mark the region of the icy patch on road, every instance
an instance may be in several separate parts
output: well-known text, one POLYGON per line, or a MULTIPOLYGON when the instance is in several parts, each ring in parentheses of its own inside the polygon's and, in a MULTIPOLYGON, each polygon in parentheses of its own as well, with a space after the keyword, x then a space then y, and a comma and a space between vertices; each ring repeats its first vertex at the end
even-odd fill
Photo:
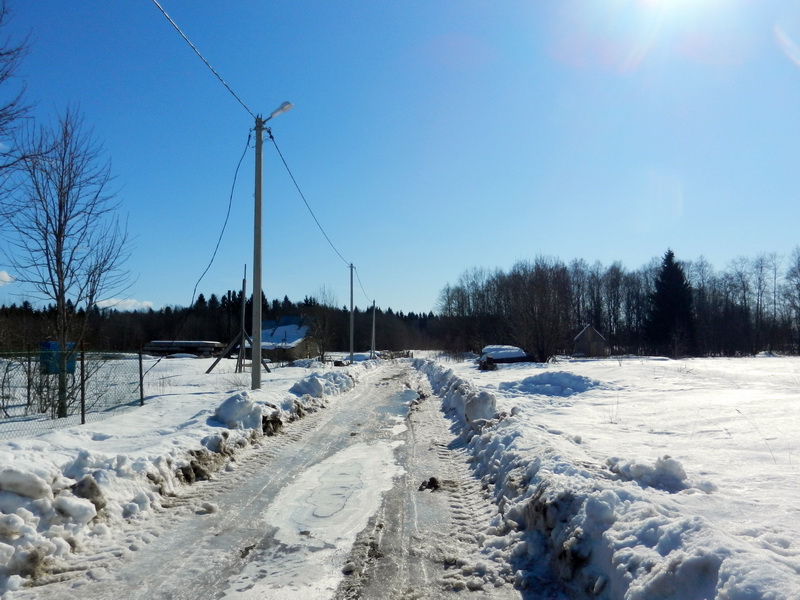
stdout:
POLYGON ((342 572, 357 535, 367 524, 368 519, 379 508, 383 493, 392 488, 394 478, 402 474, 402 470, 395 462, 392 442, 374 444, 357 444, 337 453, 306 471, 291 485, 283 489, 266 511, 264 528, 275 532, 264 548, 251 554, 251 560, 231 583, 225 598, 269 598, 320 599, 332 596, 343 576, 342 572))

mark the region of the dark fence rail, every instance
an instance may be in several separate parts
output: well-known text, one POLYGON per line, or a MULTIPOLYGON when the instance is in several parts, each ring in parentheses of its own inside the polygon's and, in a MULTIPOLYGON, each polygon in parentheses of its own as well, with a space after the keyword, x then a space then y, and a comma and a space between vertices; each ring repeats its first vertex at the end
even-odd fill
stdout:
POLYGON ((141 404, 143 396, 141 377, 141 359, 140 355, 72 351, 61 353, 56 349, 33 352, 0 353, 0 439, 37 435, 55 429, 102 419, 121 409, 141 404))

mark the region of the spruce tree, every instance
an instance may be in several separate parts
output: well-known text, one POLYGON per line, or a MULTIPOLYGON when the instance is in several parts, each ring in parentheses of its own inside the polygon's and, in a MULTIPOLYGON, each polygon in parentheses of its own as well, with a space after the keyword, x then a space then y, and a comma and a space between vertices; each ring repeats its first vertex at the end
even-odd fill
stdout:
POLYGON ((657 352, 669 353, 673 356, 694 352, 694 319, 692 309, 692 289, 681 266, 675 259, 674 253, 669 248, 664 257, 655 282, 654 290, 650 297, 650 308, 646 324, 646 334, 652 349, 657 352))

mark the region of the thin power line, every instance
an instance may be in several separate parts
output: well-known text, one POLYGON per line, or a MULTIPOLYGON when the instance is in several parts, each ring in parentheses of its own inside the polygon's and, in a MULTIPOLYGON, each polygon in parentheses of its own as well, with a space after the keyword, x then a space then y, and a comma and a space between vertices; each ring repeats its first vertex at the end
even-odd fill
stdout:
POLYGON ((368 302, 373 301, 369 296, 365 290, 362 282, 359 275, 358 270, 358 269, 354 267, 356 275, 356 277, 363 293, 368 302))
POLYGON ((329 244, 334 251, 345 264, 350 265, 351 263, 345 259, 332 242, 318 220, 306 199, 285 159, 276 142, 269 128, 265 129, 276 150, 281 160, 305 205, 318 227, 329 244))
POLYGON ((178 26, 162 7, 157 0, 153 0, 154 3, 171 24, 204 63, 224 86, 255 120, 256 116, 222 78, 207 60, 203 56, 200 52, 182 31, 178 26))
MULTIPOLYGON (((353 264, 345 259, 332 242, 312 210, 296 180, 273 136, 271 131, 268 127, 266 131, 276 150, 293 183, 305 205, 318 227, 329 244, 334 251, 345 264, 349 266, 353 264)), ((357 269, 354 267, 357 279, 367 301, 371 302, 372 300, 365 290, 357 269)))
MULTIPOLYGON (((247 141, 243 152, 237 164, 234 175, 225 219, 222 227, 214 250, 211 259, 203 272, 198 279, 194 286, 192 294, 192 298, 181 323, 172 341, 172 345, 177 341, 194 307, 196 293, 200 283, 208 272, 214 262, 228 223, 231 212, 234 193, 239 171, 250 144, 252 134, 248 134, 247 141)), ((149 373, 164 357, 162 356, 149 368, 145 374, 149 373)))
POLYGON ((248 138, 243 152, 238 162, 234 175, 225 219, 210 261, 195 285, 193 292, 193 302, 194 296, 200 283, 211 267, 215 259, 228 223, 231 211, 235 187, 241 165, 250 146, 250 142, 252 135, 248 133, 248 138))

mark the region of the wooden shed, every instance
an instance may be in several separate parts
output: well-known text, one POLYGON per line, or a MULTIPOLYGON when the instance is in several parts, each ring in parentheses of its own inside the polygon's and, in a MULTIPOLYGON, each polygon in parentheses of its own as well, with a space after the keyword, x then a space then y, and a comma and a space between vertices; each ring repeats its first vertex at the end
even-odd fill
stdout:
POLYGON ((596 357, 606 356, 608 352, 607 344, 605 338, 591 325, 586 325, 575 337, 573 343, 573 355, 577 356, 596 357))

